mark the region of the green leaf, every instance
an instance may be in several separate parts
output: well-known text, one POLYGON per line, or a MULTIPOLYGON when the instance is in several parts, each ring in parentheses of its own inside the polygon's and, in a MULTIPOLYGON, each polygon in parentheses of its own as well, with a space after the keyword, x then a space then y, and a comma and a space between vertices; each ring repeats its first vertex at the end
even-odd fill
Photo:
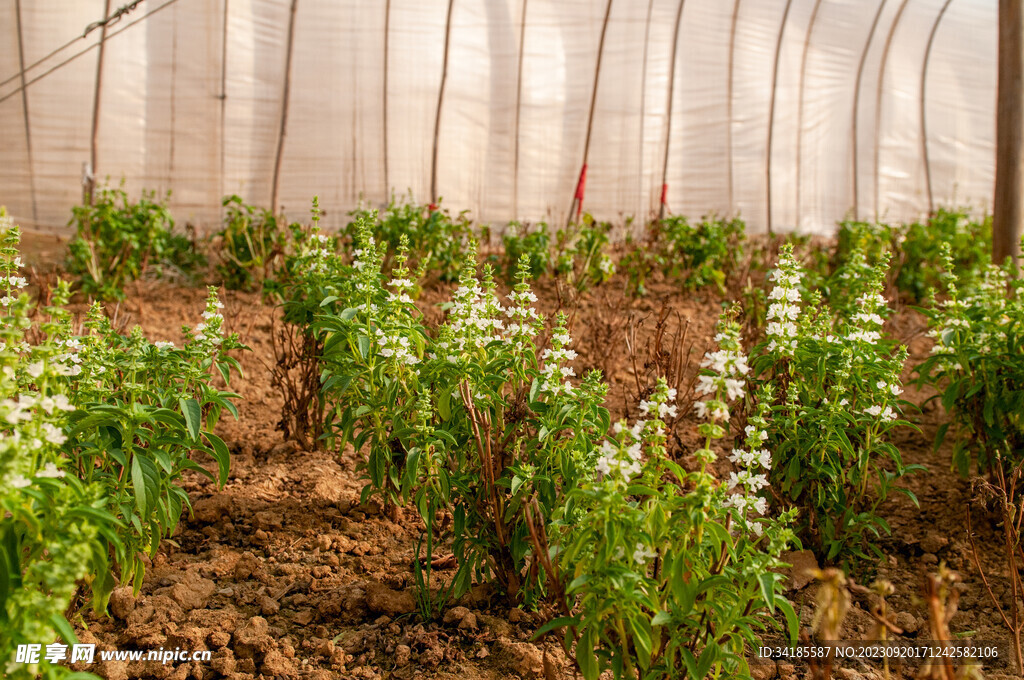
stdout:
POLYGON ((650 665, 650 659, 652 651, 652 637, 648 622, 644 620, 630 619, 630 626, 633 632, 633 642, 636 650, 639 663, 641 667, 646 668, 650 665))
POLYGON ((595 636, 593 628, 588 628, 583 631, 578 641, 575 652, 578 667, 585 680, 597 680, 600 674, 600 670, 596 655, 594 651, 595 643, 595 636))
POLYGON ((135 497, 135 503, 140 515, 145 516, 148 514, 148 507, 147 492, 144 474, 141 465, 139 455, 133 455, 132 458, 131 468, 132 484, 135 497))
POLYGON ((179 404, 181 412, 184 417, 190 435, 193 441, 198 440, 202 418, 200 404, 193 398, 189 398, 179 397, 179 404))
POLYGON ((451 404, 453 385, 449 385, 441 391, 437 404, 438 412, 443 421, 448 421, 451 417, 451 404))
POLYGON ((556 629, 575 625, 577 622, 574 617, 567 617, 563 616, 549 621, 539 628, 532 638, 533 640, 537 640, 547 633, 556 629))
POLYGON ((58 614, 52 614, 49 620, 54 630, 59 634, 66 644, 74 644, 78 643, 78 639, 72 627, 62 615, 58 614))
POLYGON ((786 598, 782 598, 777 601, 777 606, 785 615, 789 637, 789 644, 794 647, 798 641, 799 631, 799 619, 791 603, 786 598))
POLYGON ((227 482, 230 469, 230 452, 227 446, 220 437, 209 432, 203 433, 213 449, 213 456, 217 462, 219 470, 218 482, 221 487, 227 482))
POLYGON ((681 654, 688 673, 688 677, 697 680, 702 680, 703 676, 698 674, 697 663, 691 651, 685 647, 681 647, 681 654))
POLYGON ((718 655, 718 647, 716 643, 709 643, 700 656, 697 666, 695 678, 705 678, 709 672, 718 655))
POLYGON ((757 576, 762 596, 770 612, 774 613, 775 609, 775 592, 774 587, 776 580, 776 574, 769 572, 762 572, 757 576))

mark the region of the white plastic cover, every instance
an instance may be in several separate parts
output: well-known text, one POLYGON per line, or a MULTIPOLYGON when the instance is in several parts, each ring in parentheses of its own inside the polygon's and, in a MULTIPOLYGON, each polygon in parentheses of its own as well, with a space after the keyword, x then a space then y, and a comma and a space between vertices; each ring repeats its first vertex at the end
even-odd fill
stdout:
POLYGON ((172 190, 171 207, 178 218, 209 229, 221 220, 220 197, 236 192, 252 204, 270 206, 273 194, 289 216, 302 217, 316 193, 331 225, 360 203, 381 207, 393 193, 468 211, 479 221, 500 224, 515 218, 565 223, 585 164, 584 210, 613 221, 657 214, 663 194, 669 213, 742 215, 750 229, 830 233, 843 217, 914 220, 937 206, 954 204, 989 210, 993 186, 997 13, 996 0, 504 0, 146 0, 108 25, 99 69, 102 28, 85 28, 118 9, 123 0, 6 0, 0 6, 0 200, 25 228, 64 229, 90 168, 98 180, 126 178, 128 190, 172 190), (295 6, 290 75, 287 68, 292 2, 295 6))

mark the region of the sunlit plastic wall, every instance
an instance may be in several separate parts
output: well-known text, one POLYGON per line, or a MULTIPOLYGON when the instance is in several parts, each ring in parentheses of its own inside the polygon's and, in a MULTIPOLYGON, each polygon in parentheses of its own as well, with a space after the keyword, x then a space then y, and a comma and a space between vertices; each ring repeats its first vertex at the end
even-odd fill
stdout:
POLYGON ((220 221, 220 197, 235 192, 254 204, 269 206, 274 195, 287 214, 300 218, 316 193, 333 224, 360 202, 382 206, 393 192, 444 205, 494 224, 517 218, 564 222, 586 168, 583 209, 606 219, 657 214, 663 198, 668 212, 740 214, 753 230, 828 232, 845 216, 905 221, 948 203, 988 210, 993 186, 997 1, 986 0, 294 0, 146 0, 118 20, 76 36, 123 4, 120 0, 3 0, 0 13, 0 200, 24 226, 63 227, 82 196, 83 175, 126 180, 129 189, 173 190, 172 207, 177 217, 208 228, 220 221))

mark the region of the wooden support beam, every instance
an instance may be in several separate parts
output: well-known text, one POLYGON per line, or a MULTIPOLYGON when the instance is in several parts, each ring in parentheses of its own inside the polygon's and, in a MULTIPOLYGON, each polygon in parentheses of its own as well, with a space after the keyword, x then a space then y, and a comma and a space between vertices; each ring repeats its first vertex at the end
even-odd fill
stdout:
POLYGON ((1022 9, 1023 0, 999 0, 999 13, 995 188, 993 222, 993 262, 1000 263, 1008 257, 1018 258, 1020 252, 1020 240, 1024 215, 1024 164, 1024 69, 1024 13, 1022 9))

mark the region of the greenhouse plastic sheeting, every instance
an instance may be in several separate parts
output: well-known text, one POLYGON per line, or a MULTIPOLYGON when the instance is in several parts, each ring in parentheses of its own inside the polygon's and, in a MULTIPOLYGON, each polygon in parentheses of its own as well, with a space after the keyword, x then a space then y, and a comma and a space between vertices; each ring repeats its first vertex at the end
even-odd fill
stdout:
POLYGON ((276 205, 292 218, 304 217, 314 193, 334 226, 358 205, 384 206, 393 194, 436 203, 496 225, 515 218, 565 223, 580 192, 583 210, 616 222, 666 213, 741 215, 752 229, 829 234, 845 216, 900 221, 918 218, 941 204, 989 210, 993 186, 997 15, 996 0, 333 0, 146 0, 117 16, 118 0, 6 0, 0 11, 0 200, 24 227, 64 229, 87 180, 125 182, 129 191, 169 191, 175 216, 207 230, 220 222, 220 197, 234 193, 259 206, 276 205))

